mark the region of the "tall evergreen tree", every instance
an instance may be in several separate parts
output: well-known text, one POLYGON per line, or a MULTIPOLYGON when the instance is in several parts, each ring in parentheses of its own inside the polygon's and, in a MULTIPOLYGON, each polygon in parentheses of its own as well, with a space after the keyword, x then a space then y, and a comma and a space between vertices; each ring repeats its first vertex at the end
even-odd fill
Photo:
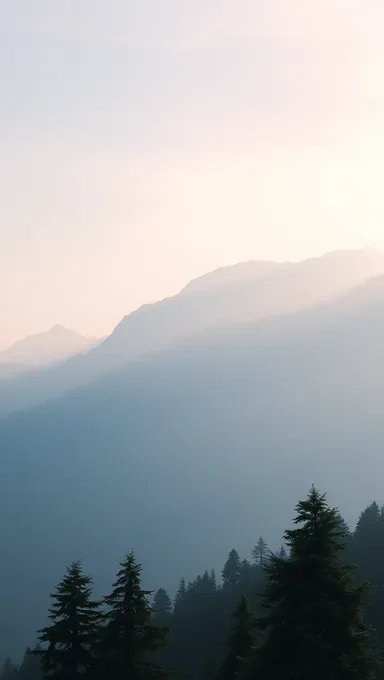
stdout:
POLYGON ((156 623, 161 626, 169 627, 171 619, 172 613, 172 602, 166 590, 161 587, 156 593, 154 597, 153 606, 154 619, 156 623))
POLYGON ((263 568, 266 564, 268 557, 269 553, 269 549, 267 543, 261 536, 257 543, 252 550, 252 556, 255 564, 263 568))
POLYGON ((35 654, 33 654, 30 648, 27 648, 21 665, 18 671, 17 680, 42 680, 42 671, 41 667, 40 660, 35 654))
POLYGON ((241 571, 241 563, 240 558, 238 552, 234 549, 232 549, 228 556, 228 557, 222 571, 223 582, 225 586, 235 586, 239 584, 240 577, 241 571))
POLYGON ((174 613, 175 613, 185 600, 186 595, 187 591, 186 583, 184 578, 182 578, 177 592, 175 597, 174 604, 174 613))
POLYGON ((133 553, 129 553, 121 564, 112 593, 104 599, 107 610, 105 616, 106 625, 103 634, 100 647, 100 661, 101 677, 107 680, 146 680, 163 677, 167 674, 153 659, 153 655, 164 643, 167 629, 156 626, 153 622, 153 612, 148 601, 151 592, 141 588, 141 565, 137 564, 133 553))
POLYGON ((238 680, 243 674, 244 664, 250 652, 253 639, 253 618, 249 610, 247 599, 244 595, 240 601, 236 610, 232 617, 235 619, 235 625, 230 634, 227 643, 228 651, 227 655, 222 664, 219 674, 219 680, 238 680))
MULTIPOLYGON (((351 542, 349 551, 352 559, 360 568, 360 572, 364 577, 368 579, 373 588, 374 596, 366 609, 367 613, 375 628, 379 629, 383 619, 384 603, 384 583, 383 579, 384 567, 384 522, 383 513, 375 501, 362 512, 359 519, 351 542)), ((384 635, 380 643, 384 644, 384 635)))
POLYGON ((285 540, 291 551, 290 558, 286 560, 273 555, 266 567, 268 579, 265 595, 265 604, 269 611, 269 616, 259 621, 259 625, 267 629, 267 637, 257 652, 253 663, 251 676, 260 680, 279 680, 286 678, 297 680, 371 680, 374 676, 375 657, 371 642, 371 631, 364 621, 362 612, 363 586, 355 584, 352 578, 352 567, 340 560, 343 546, 340 540, 339 516, 336 510, 328 507, 325 498, 313 487, 308 498, 297 505, 296 528, 285 533, 285 540))
POLYGON ((40 656, 45 678, 57 680, 74 680, 79 677, 83 678, 93 668, 94 660, 92 649, 97 633, 100 620, 100 603, 92 600, 91 593, 92 579, 84 574, 80 562, 70 564, 66 574, 52 595, 53 602, 49 617, 53 623, 40 631, 39 640, 43 646, 33 653, 40 656))

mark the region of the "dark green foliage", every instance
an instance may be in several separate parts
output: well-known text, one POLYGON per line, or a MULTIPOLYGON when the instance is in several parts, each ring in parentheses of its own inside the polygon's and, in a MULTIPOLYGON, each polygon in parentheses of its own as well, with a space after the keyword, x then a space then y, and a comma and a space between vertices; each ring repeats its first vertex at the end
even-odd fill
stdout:
POLYGON ((40 660, 28 647, 21 664, 18 668, 8 657, 0 670, 0 680, 42 680, 43 674, 41 667, 40 660))
MULTIPOLYGON (((34 655, 30 649, 31 648, 27 648, 21 665, 18 671, 17 680, 41 680, 43 676, 41 668, 40 659, 35 653, 34 655)), ((35 651, 39 651, 38 647, 35 651)))
POLYGON ((249 610, 247 599, 244 595, 240 601, 236 610, 233 616, 235 620, 235 625, 231 632, 227 642, 228 651, 219 673, 218 680, 237 680, 243 675, 244 669, 244 665, 249 656, 253 640, 253 618, 249 610))
POLYGON ((172 659, 172 666, 178 671, 183 671, 183 677, 194 678, 200 678, 205 676, 216 668, 219 651, 222 626, 220 618, 220 600, 214 573, 206 571, 202 576, 198 576, 195 581, 191 582, 185 592, 183 586, 176 599, 172 624, 170 655, 172 659))
POLYGON ((175 598, 174 605, 174 612, 177 612, 177 610, 182 604, 186 596, 187 590, 185 580, 186 579, 182 578, 175 598))
POLYGON ((79 562, 75 562, 67 569, 67 573, 57 587, 55 592, 52 596, 53 602, 49 617, 52 623, 40 631, 39 640, 43 647, 35 651, 36 655, 40 656, 45 678, 50 678, 60 680, 74 680, 78 677, 82 678, 93 668, 94 660, 92 651, 100 621, 100 603, 92 600, 91 593, 92 581, 90 577, 83 574, 82 568, 79 562))
POLYGON ((234 549, 232 549, 223 568, 222 573, 223 582, 225 586, 232 587, 238 585, 240 581, 241 565, 240 558, 238 552, 234 549))
MULTIPOLYGON (((375 502, 362 513, 355 532, 351 532, 335 510, 334 546, 326 559, 318 548, 323 543, 327 544, 326 532, 319 536, 317 549, 313 549, 314 537, 308 539, 308 516, 293 532, 287 532, 288 544, 281 547, 276 556, 268 559, 274 575, 279 577, 279 587, 289 586, 290 595, 275 602, 263 601, 269 606, 261 608, 259 594, 266 590, 268 595, 271 585, 270 569, 241 558, 235 550, 231 551, 223 570, 223 583, 217 583, 215 573, 208 570, 187 585, 182 578, 173 606, 164 588, 157 591, 151 608, 148 601, 150 592, 140 589, 140 566, 135 564, 134 555, 128 556, 135 576, 130 580, 139 586, 136 590, 139 615, 132 628, 127 622, 130 598, 126 582, 120 598, 112 597, 123 617, 116 628, 107 617, 98 615, 92 644, 89 648, 97 663, 88 676, 82 675, 82 680, 125 679, 124 662, 130 654, 140 659, 138 674, 141 680, 164 674, 161 668, 176 669, 179 680, 217 680, 220 676, 242 680, 263 678, 261 663, 262 657, 273 636, 270 616, 294 599, 298 609, 296 636, 306 640, 293 674, 282 673, 282 677, 302 678, 300 664, 309 663, 304 652, 307 644, 311 645, 316 622, 313 611, 320 612, 320 597, 324 604, 324 617, 338 633, 326 639, 331 653, 349 638, 343 634, 343 624, 353 616, 350 631, 355 632, 355 648, 351 645, 350 654, 357 668, 360 662, 355 649, 366 649, 370 653, 369 633, 362 620, 359 605, 364 590, 357 584, 360 579, 369 576, 373 584, 371 601, 366 601, 365 610, 368 621, 377 623, 376 637, 381 646, 384 636, 384 607, 381 599, 384 586, 384 531, 383 511, 375 502), (305 535, 310 551, 305 548, 306 578, 319 561, 328 568, 318 570, 316 578, 303 579, 299 561, 304 557, 297 548, 297 539, 305 535), (159 630, 162 639, 164 625, 172 630, 157 650, 142 647, 146 632, 159 630), (351 581, 354 572, 346 566, 341 579, 339 566, 351 561, 361 565, 351 581), (250 626, 242 624, 241 605, 246 602, 250 626), (333 569, 333 600, 327 591, 330 585, 330 562, 333 569), (243 664, 246 651, 254 634, 251 652, 243 664), (147 623, 142 624, 140 611, 145 613, 147 623), (109 671, 108 664, 113 665, 114 673, 109 671), (252 621, 259 624, 250 630, 252 621), (235 625, 231 628, 235 608, 235 625), (347 609, 347 615, 342 615, 342 609, 347 609), (292 564, 285 569, 282 563, 292 564), (339 594, 339 604, 334 602, 339 594), (344 541, 348 549, 343 550, 344 541)), ((39 657, 28 650, 18 670, 10 661, 4 668, 8 678, 15 680, 42 680, 39 657)), ((354 679, 353 669, 346 664, 336 680, 354 679)), ((315 662, 324 649, 324 634, 318 636, 315 662)), ((308 668, 308 680, 318 679, 317 666, 308 668)), ((287 654, 279 657, 288 661, 295 642, 289 638, 287 654)), ((368 677, 362 668, 361 679, 368 677)), ((112 607, 108 606, 107 613, 112 614, 112 607)), ((277 677, 274 669, 270 679, 277 677)), ((124 579, 126 571, 118 576, 124 579)), ((376 679, 384 680, 383 674, 376 679)), ((288 616, 293 614, 288 607, 288 616)))
POLYGON ((254 563, 263 568, 266 564, 268 559, 269 551, 270 553, 267 543, 261 536, 257 543, 252 550, 252 555, 254 563))
POLYGON ((285 532, 285 540, 291 551, 289 561, 273 555, 266 567, 268 579, 264 600, 270 616, 259 621, 259 625, 267 631, 267 637, 256 653, 251 676, 263 680, 290 678, 297 680, 367 680, 374 677, 375 657, 371 641, 371 631, 363 620, 362 607, 364 588, 354 583, 352 577, 353 568, 341 561, 340 519, 336 510, 328 507, 324 496, 312 487, 309 497, 297 505, 296 528, 285 532))
POLYGON ((203 667, 203 669, 200 676, 201 680, 214 680, 215 678, 215 665, 212 659, 208 659, 204 662, 203 667))
POLYGON ((164 644, 167 629, 157 626, 153 621, 153 612, 148 601, 151 592, 141 588, 141 565, 137 564, 133 553, 129 553, 121 564, 112 593, 104 599, 107 609, 105 616, 105 625, 101 638, 101 642, 99 650, 99 660, 100 676, 106 680, 127 680, 148 680, 154 678, 158 678, 167 675, 155 661, 153 655, 164 644))
MULTIPOLYGON (((154 625, 165 628, 169 630, 172 623, 172 612, 173 614, 172 602, 166 590, 161 588, 155 594, 153 602, 153 616, 152 618, 154 625)), ((153 660, 161 666, 166 667, 168 666, 168 648, 164 645, 153 655, 153 660)), ((169 635, 167 638, 167 642, 169 642, 169 635)))
POLYGON ((372 598, 367 608, 367 613, 375 628, 384 627, 383 615, 384 609, 384 526, 383 511, 376 503, 372 503, 360 516, 353 538, 350 551, 351 559, 359 565, 361 575, 368 579, 372 585, 372 598))
POLYGON ((165 589, 160 588, 156 593, 154 597, 153 606, 154 621, 155 621, 157 625, 168 627, 170 625, 172 613, 172 602, 168 594, 165 589))

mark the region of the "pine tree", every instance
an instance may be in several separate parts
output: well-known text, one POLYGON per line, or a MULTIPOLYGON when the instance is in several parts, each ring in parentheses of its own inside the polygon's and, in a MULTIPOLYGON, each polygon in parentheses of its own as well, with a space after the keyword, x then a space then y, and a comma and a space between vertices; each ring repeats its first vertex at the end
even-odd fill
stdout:
POLYGON ((92 581, 90 577, 83 574, 82 567, 78 561, 70 565, 65 576, 56 588, 55 594, 51 595, 53 602, 50 612, 51 625, 44 628, 40 631, 39 640, 43 645, 43 649, 37 649, 34 653, 40 656, 45 678, 60 680, 74 680, 84 676, 93 666, 92 646, 96 637, 100 620, 100 603, 91 599, 91 591, 92 581))
POLYGON ((384 519, 382 510, 375 501, 362 512, 351 540, 349 540, 349 548, 348 553, 349 559, 359 566, 359 576, 367 579, 372 587, 372 597, 365 607, 366 616, 375 629, 377 642, 383 653, 384 647, 384 624, 383 620, 384 602, 384 583, 383 579, 384 567, 384 519))
MULTIPOLYGON (((17 680, 41 680, 42 676, 42 672, 40 663, 40 659, 32 652, 30 648, 27 648, 24 656, 23 661, 19 669, 17 676, 17 680)), ((39 646, 35 652, 40 650, 39 646)))
POLYGON ((170 598, 166 590, 161 587, 156 593, 154 597, 153 605, 154 619, 157 624, 163 626, 169 627, 171 619, 172 613, 172 603, 170 598))
POLYGON ((236 610, 232 617, 235 619, 235 625, 231 632, 227 642, 228 652, 219 672, 219 680, 236 680, 242 676, 244 664, 250 652, 253 639, 253 619, 249 610, 247 600, 244 595, 240 601, 236 610))
POLYGON ((282 559, 286 559, 288 558, 288 554, 285 546, 283 545, 282 545, 277 553, 278 557, 282 559))
POLYGON ((174 601, 174 613, 177 613, 178 610, 180 606, 181 606, 185 599, 187 591, 186 583, 184 578, 182 578, 174 601))
POLYGON ((268 546, 265 540, 261 536, 257 543, 252 550, 252 554, 254 563, 262 568, 265 566, 268 558, 269 552, 268 546))
POLYGON ((290 558, 286 560, 273 555, 266 567, 268 580, 264 602, 269 611, 269 616, 259 620, 259 625, 267 630, 267 637, 256 654, 250 677, 259 680, 280 680, 285 677, 294 680, 367 680, 374 677, 375 656, 371 645, 371 631, 364 621, 362 613, 363 586, 355 584, 352 577, 353 567, 344 563, 341 558, 343 546, 340 540, 339 517, 336 510, 328 507, 324 496, 312 487, 309 497, 297 505, 296 528, 285 533, 285 540, 291 551, 290 558))
POLYGON ((101 677, 107 680, 147 680, 165 676, 166 672, 153 661, 153 655, 164 643, 167 629, 156 626, 152 621, 153 613, 148 601, 151 591, 143 590, 141 586, 141 565, 137 564, 133 553, 129 553, 121 564, 112 593, 104 599, 107 610, 105 616, 106 624, 101 641, 99 662, 101 670, 101 677))
POLYGON ((224 585, 229 586, 235 586, 239 584, 240 577, 241 571, 241 563, 240 558, 238 552, 234 549, 232 549, 223 568, 222 572, 222 576, 224 585))

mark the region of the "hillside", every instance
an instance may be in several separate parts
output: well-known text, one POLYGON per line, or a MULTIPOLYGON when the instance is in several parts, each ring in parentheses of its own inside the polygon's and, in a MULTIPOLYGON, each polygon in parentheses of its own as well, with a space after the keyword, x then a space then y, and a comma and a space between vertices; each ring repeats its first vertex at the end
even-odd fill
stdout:
POLYGON ((180 294, 151 305, 145 305, 122 320, 110 337, 94 349, 81 356, 77 356, 59 365, 0 383, 0 416, 37 405, 59 396, 72 389, 89 383, 117 369, 127 362, 155 351, 161 351, 190 336, 231 325, 253 322, 276 315, 286 314, 337 298, 373 276, 384 274, 384 255, 370 250, 337 252, 296 263, 274 263, 252 262, 218 270, 190 284, 180 294))
POLYGON ((0 363, 0 379, 8 379, 13 378, 22 374, 24 374, 33 369, 29 366, 17 363, 9 362, 11 363, 0 363))
POLYGON ((0 448, 2 460, 0 491, 7 513, 0 516, 0 535, 4 554, 0 566, 0 597, 7 626, 0 638, 5 650, 11 653, 13 640, 29 643, 48 592, 61 575, 62 565, 76 558, 97 565, 96 586, 102 590, 111 577, 111 564, 132 547, 146 566, 145 577, 153 588, 162 585, 173 590, 182 573, 187 579, 208 566, 220 565, 234 536, 239 551, 247 550, 252 532, 263 533, 271 545, 279 545, 284 522, 296 499, 304 494, 312 483, 329 490, 330 501, 337 500, 347 521, 355 521, 357 512, 374 497, 383 502, 382 484, 384 424, 381 405, 384 399, 384 277, 363 286, 338 302, 257 323, 235 325, 180 342, 177 347, 134 361, 117 373, 30 412, 16 414, 0 423, 0 448))
POLYGON ((28 368, 36 368, 65 360, 70 357, 91 348, 97 344, 97 340, 93 338, 87 338, 72 330, 65 328, 60 325, 56 325, 47 332, 31 335, 17 342, 7 349, 0 352, 0 371, 3 366, 11 366, 16 365, 28 368))

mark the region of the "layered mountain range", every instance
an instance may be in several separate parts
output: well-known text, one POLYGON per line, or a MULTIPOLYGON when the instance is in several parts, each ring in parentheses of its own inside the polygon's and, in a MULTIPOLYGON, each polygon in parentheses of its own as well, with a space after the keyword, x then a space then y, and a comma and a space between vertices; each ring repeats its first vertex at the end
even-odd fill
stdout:
MULTIPOLYGON (((77 336, 76 343, 85 342, 89 351, 80 353, 79 345, 71 354, 76 355, 47 368, 45 364, 41 370, 22 375, 16 380, 0 382, 0 417, 15 411, 44 403, 77 387, 88 384, 138 358, 153 352, 166 350, 186 338, 240 324, 254 322, 277 315, 284 315, 335 299, 375 276, 384 275, 384 255, 374 250, 333 252, 324 256, 296 263, 250 262, 217 270, 192 282, 177 295, 154 304, 144 305, 124 318, 109 337, 100 343, 77 336)), ((19 351, 19 363, 26 363, 19 351)))
POLYGON ((191 283, 177 296, 142 308, 124 318, 109 338, 94 349, 49 368, 0 382, 0 454, 2 458, 0 532, 3 554, 0 563, 0 601, 6 626, 0 632, 1 646, 9 653, 17 643, 32 643, 47 603, 47 596, 68 562, 81 558, 86 569, 96 566, 96 589, 103 590, 111 577, 111 564, 133 547, 145 567, 145 580, 150 587, 166 586, 173 591, 180 576, 191 577, 206 566, 207 554, 213 567, 220 565, 231 547, 244 551, 253 532, 255 539, 266 526, 271 547, 279 546, 286 516, 312 483, 329 492, 330 501, 337 497, 346 520, 353 522, 359 509, 375 498, 383 502, 384 442, 384 256, 373 251, 336 253, 299 263, 249 263, 217 271, 191 283))

